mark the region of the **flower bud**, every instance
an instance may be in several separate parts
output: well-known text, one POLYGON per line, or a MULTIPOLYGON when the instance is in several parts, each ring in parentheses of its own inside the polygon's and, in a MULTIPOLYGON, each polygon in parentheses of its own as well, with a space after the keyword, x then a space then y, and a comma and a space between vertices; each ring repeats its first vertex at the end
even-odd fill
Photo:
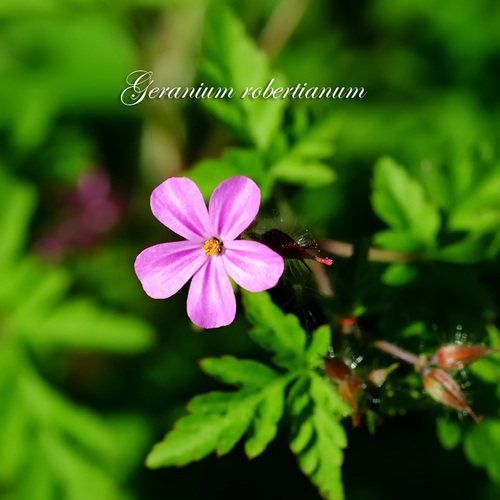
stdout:
POLYGON ((423 383, 425 389, 432 398, 441 403, 461 411, 469 413, 478 424, 483 417, 476 414, 471 408, 467 402, 459 386, 449 374, 440 368, 435 368, 424 374, 423 383))
POLYGON ((339 383, 349 378, 352 372, 351 368, 338 358, 324 358, 326 374, 331 381, 339 383))
POLYGON ((301 243, 296 241, 289 235, 278 229, 270 229, 260 236, 260 240, 261 242, 286 259, 295 259, 300 261, 310 270, 304 260, 307 259, 315 260, 326 265, 331 266, 333 262, 332 259, 318 256, 317 253, 319 252, 317 243, 315 240, 305 243, 301 243))
POLYGON ((377 369, 371 371, 367 376, 368 381, 375 386, 380 388, 385 382, 387 378, 395 369, 399 367, 399 363, 394 363, 387 368, 377 369))
POLYGON ((362 389, 362 384, 360 380, 353 378, 342 381, 338 388, 339 393, 346 402, 356 411, 358 410, 359 400, 361 395, 362 389))
POLYGON ((499 348, 488 348, 481 346, 461 346, 452 344, 450 345, 444 346, 439 349, 436 354, 437 361, 440 367, 449 371, 454 371, 462 369, 465 366, 485 356, 499 351, 499 348))

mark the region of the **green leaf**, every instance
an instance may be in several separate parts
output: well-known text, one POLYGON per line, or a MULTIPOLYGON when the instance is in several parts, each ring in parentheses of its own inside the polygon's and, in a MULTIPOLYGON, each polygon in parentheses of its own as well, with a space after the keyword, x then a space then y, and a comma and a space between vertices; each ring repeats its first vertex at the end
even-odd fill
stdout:
POLYGON ((455 422, 441 417, 436 420, 437 427, 437 431, 438 437, 441 443, 444 448, 449 450, 453 449, 461 442, 462 434, 460 426, 455 422))
POLYGON ((306 344, 306 335, 296 316, 289 314, 285 315, 280 308, 273 303, 267 292, 253 293, 243 291, 243 298, 247 316, 250 322, 255 326, 250 333, 251 338, 264 349, 274 353, 273 362, 278 366, 292 370, 307 366, 307 359, 304 355, 306 344))
POLYGON ((393 263, 387 267, 382 276, 382 282, 387 285, 392 286, 403 286, 408 284, 415 280, 415 278, 419 275, 419 271, 417 267, 409 264, 403 263, 393 263))
POLYGON ((372 203, 375 213, 385 222, 389 225, 394 234, 400 235, 398 240, 391 241, 387 236, 381 241, 380 236, 377 242, 393 249, 401 250, 404 238, 411 240, 411 244, 406 248, 414 249, 417 243, 423 248, 433 247, 439 230, 441 226, 441 218, 437 207, 426 199, 426 194, 424 188, 416 179, 412 178, 406 170, 389 157, 383 157, 375 164, 372 203), (402 242, 393 246, 397 241, 402 242))
POLYGON ((193 180, 197 184, 205 199, 208 200, 216 187, 222 182, 230 177, 242 175, 246 176, 254 180, 258 184, 261 189, 261 194, 263 202, 271 196, 272 181, 266 174, 264 161, 261 154, 257 151, 232 148, 225 151, 223 156, 216 159, 205 159, 196 164, 192 169, 188 171, 187 176, 193 180))
POLYGON ((277 372, 259 362, 248 360, 240 360, 231 356, 225 356, 218 358, 207 358, 200 361, 200 365, 204 372, 227 384, 233 385, 247 389, 252 390, 258 387, 264 386, 270 383, 279 376, 277 372))
POLYGON ((15 350, 4 344, 0 350, 0 425, 0 466, 0 475, 2 482, 13 482, 20 472, 25 456, 30 451, 28 414, 19 392, 18 379, 17 374, 21 367, 15 350))
MULTIPOLYGON (((172 465, 181 466, 193 461, 199 460, 215 451, 220 455, 229 452, 244 434, 250 424, 255 408, 255 398, 252 394, 243 396, 239 393, 227 393, 232 395, 226 397, 226 406, 222 408, 218 406, 213 409, 213 413, 206 412, 199 414, 193 414, 183 417, 175 424, 174 429, 167 434, 164 440, 156 445, 147 457, 147 467, 155 468, 172 465)), ((200 405, 199 401, 188 406, 193 410, 200 405)))
POLYGON ((218 4, 208 17, 206 31, 203 43, 203 55, 200 68, 205 84, 216 87, 234 88, 235 94, 232 98, 222 98, 202 99, 206 108, 240 138, 262 149, 267 148, 282 122, 286 99, 265 99, 261 97, 254 99, 250 96, 242 97, 242 92, 248 87, 265 89, 274 77, 273 88, 285 86, 281 78, 277 75, 272 74, 265 55, 259 51, 254 42, 245 32, 244 26, 231 10, 222 4, 218 4))
POLYGON ((493 481, 500 485, 500 420, 496 419, 485 418, 479 425, 474 425, 469 433, 465 436, 464 445, 464 452, 470 462, 474 465, 486 468, 488 474, 493 481))
POLYGON ((104 351, 128 353, 136 353, 147 349, 152 345, 154 337, 153 332, 147 324, 137 318, 100 309, 90 301, 82 299, 66 301, 49 313, 39 316, 16 315, 9 324, 9 328, 15 333, 22 336, 36 347, 45 348, 61 348, 96 349, 104 351))
POLYGON ((462 199, 460 203, 452 211, 447 225, 450 230, 466 230, 471 232, 480 234, 491 231, 496 231, 500 224, 500 166, 484 177, 478 185, 462 199))
POLYGON ((22 183, 8 176, 0 167, 0 268, 5 268, 12 263, 24 245, 28 235, 29 224, 35 207, 36 199, 36 194, 34 189, 30 185, 22 183))
POLYGON ((327 165, 323 163, 315 161, 307 161, 302 162, 294 159, 285 159, 272 166, 269 172, 270 177, 278 181, 288 184, 296 185, 308 188, 315 188, 325 186, 331 184, 336 178, 335 172, 327 165))
POLYGON ((277 433, 277 425, 283 414, 285 389, 289 381, 289 375, 280 375, 270 368, 258 362, 250 360, 239 360, 231 356, 224 356, 220 358, 206 358, 200 362, 203 371, 226 383, 238 386, 241 390, 234 392, 214 392, 194 397, 187 406, 190 415, 181 418, 163 440, 154 447, 147 459, 148 466, 153 468, 174 465, 180 466, 200 459, 215 451, 221 455, 229 452, 248 429, 248 439, 245 445, 245 451, 250 459, 261 453, 277 433))
POLYGON ((84 453, 91 456, 94 461, 97 456, 104 462, 114 464, 118 462, 122 453, 121 447, 117 438, 103 420, 94 413, 81 406, 76 405, 50 386, 28 365, 23 365, 20 377, 20 393, 25 403, 31 411, 29 416, 36 420, 39 426, 46 428, 56 429, 61 436, 73 443, 77 443, 84 453))
POLYGON ((111 500, 119 500, 122 495, 114 478, 108 475, 99 464, 87 459, 78 453, 78 449, 62 439, 59 435, 48 430, 40 434, 39 440, 44 459, 47 463, 53 480, 57 481, 58 490, 62 491, 63 498, 70 500, 84 500, 90 498, 105 498, 111 500))
POLYGON ((401 252, 414 252, 420 250, 422 247, 422 242, 416 237, 409 232, 388 230, 384 230, 374 234, 374 243, 378 246, 401 252))
POLYGON ((249 429, 249 436, 245 444, 245 452, 249 458, 254 458, 263 452, 267 446, 276 436, 278 429, 278 423, 281 419, 283 415, 285 403, 284 402, 284 385, 277 383, 266 388, 265 393, 265 397, 257 406, 254 418, 249 429))
MULTIPOLYGON (((200 460, 211 453, 216 449, 218 441, 225 428, 232 424, 236 427, 237 423, 230 422, 225 418, 219 415, 188 415, 177 422, 173 430, 169 432, 163 441, 155 445, 147 458, 146 463, 148 467, 153 468, 174 465, 179 466, 184 465, 192 461, 200 460)), ((241 434, 245 431, 244 427, 241 434)))
POLYGON ((292 451, 298 455, 298 462, 301 469, 319 489, 323 497, 332 500, 343 499, 343 493, 340 467, 343 460, 342 450, 347 444, 345 432, 339 421, 342 414, 349 411, 330 383, 312 372, 309 380, 304 377, 299 378, 291 388, 288 398, 287 403, 292 419, 292 431, 290 445, 292 451))
POLYGON ((335 150, 333 142, 338 132, 339 126, 338 118, 333 115, 328 115, 308 128, 302 125, 296 133, 297 137, 295 141, 287 152, 279 158, 277 162, 270 168, 269 175, 276 180, 286 183, 311 188, 321 187, 331 184, 336 178, 335 172, 324 161, 331 158, 335 150))
POLYGON ((329 325, 323 325, 313 332, 311 336, 311 341, 307 349, 306 354, 309 363, 311 367, 316 367, 323 364, 323 357, 327 355, 329 346, 331 343, 331 331, 329 325))

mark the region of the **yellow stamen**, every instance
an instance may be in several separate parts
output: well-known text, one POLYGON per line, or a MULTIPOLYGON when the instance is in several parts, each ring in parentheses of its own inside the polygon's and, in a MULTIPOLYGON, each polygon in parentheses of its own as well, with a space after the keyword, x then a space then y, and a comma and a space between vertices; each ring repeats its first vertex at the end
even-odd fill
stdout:
POLYGON ((222 251, 222 244, 219 240, 214 238, 206 241, 203 246, 203 249, 208 256, 212 256, 222 251))

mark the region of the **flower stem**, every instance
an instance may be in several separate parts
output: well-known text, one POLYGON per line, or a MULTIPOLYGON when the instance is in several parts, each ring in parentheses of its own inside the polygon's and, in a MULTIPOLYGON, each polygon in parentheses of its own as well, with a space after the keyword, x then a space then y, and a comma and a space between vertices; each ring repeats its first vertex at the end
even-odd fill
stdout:
POLYGON ((281 51, 297 26, 303 17, 312 0, 301 0, 283 1, 277 7, 270 17, 259 38, 259 45, 268 55, 270 59, 274 60, 281 51))
MULTIPOLYGON (((419 256, 401 252, 391 251, 370 247, 368 251, 368 260, 376 262, 407 262, 419 260, 419 256)), ((354 252, 353 244, 339 241, 330 240, 326 240, 320 243, 320 248, 332 254, 347 258, 352 256, 354 252)))
POLYGON ((379 349, 392 355, 408 363, 413 365, 418 366, 420 360, 419 356, 404 350, 396 346, 385 341, 380 340, 373 342, 373 345, 379 349))

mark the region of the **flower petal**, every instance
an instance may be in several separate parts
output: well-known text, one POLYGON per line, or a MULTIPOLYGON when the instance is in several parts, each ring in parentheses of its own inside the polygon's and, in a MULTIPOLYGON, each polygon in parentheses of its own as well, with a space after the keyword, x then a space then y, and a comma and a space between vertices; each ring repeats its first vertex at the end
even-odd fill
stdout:
POLYGON ((216 328, 228 325, 233 322, 236 312, 236 299, 229 279, 225 270, 223 261, 220 255, 209 258, 206 265, 197 272, 194 276, 190 286, 187 302, 187 312, 191 321, 202 328, 216 328))
POLYGON ((212 234, 212 236, 219 238, 225 243, 228 240, 233 240, 238 236, 252 223, 258 212, 260 204, 260 189, 253 180, 243 176, 236 176, 228 179, 220 184, 214 191, 210 199, 209 206, 209 212, 212 234))
POLYGON ((136 259, 134 269, 146 293, 151 297, 157 299, 170 297, 180 290, 183 286, 206 262, 208 258, 199 243, 194 243, 187 241, 181 241, 161 244, 150 247, 141 252, 136 259))
POLYGON ((258 242, 243 240, 233 240, 224 245, 225 250, 223 256, 225 267, 228 274, 237 284, 248 291, 255 292, 266 290, 275 286, 283 273, 284 269, 284 261, 282 257, 268 247, 258 242))
POLYGON ((206 240, 210 236, 208 214, 205 202, 196 184, 191 180, 187 178, 181 178, 173 177, 168 179, 158 186, 153 192, 151 196, 151 208, 153 213, 157 219, 170 229, 179 235, 189 240, 194 241, 206 240))

